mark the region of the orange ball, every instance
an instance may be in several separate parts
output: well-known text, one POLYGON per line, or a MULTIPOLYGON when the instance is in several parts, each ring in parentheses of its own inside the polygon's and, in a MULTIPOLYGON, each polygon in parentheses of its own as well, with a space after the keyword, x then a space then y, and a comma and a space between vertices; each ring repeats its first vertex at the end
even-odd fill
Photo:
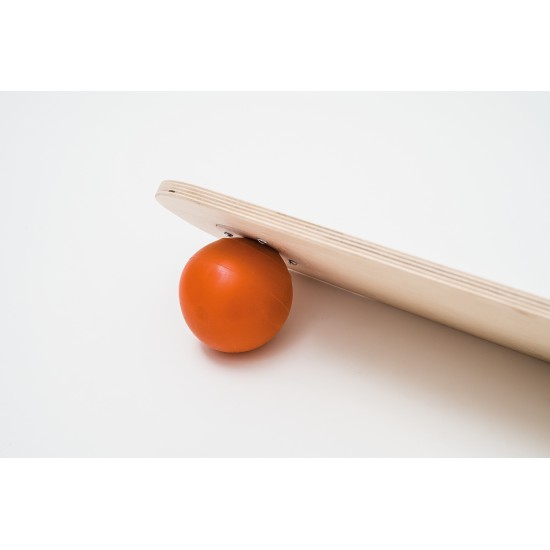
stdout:
POLYGON ((281 328, 288 316, 292 302, 292 283, 290 273, 278 252, 268 246, 247 238, 223 238, 206 246, 197 252, 187 263, 180 278, 179 293, 181 309, 186 322, 196 337, 209 347, 224 352, 241 352, 253 350, 268 342, 281 328))

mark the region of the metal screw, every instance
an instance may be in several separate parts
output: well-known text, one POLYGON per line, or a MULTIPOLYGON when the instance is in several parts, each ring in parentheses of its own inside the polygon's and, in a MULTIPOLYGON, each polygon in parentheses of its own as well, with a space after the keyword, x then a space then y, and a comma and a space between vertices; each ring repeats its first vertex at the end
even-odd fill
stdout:
POLYGON ((233 237, 233 234, 229 232, 225 231, 227 232, 224 232, 224 234, 225 236, 230 238, 233 237))
POLYGON ((292 259, 288 259, 288 262, 289 264, 294 266, 298 264, 298 262, 296 262, 296 261, 292 259))

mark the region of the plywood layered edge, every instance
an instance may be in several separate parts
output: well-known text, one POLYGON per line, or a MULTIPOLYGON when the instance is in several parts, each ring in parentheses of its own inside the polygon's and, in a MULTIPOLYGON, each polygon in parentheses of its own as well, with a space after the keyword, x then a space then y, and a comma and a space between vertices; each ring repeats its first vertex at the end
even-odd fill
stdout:
POLYGON ((155 197, 163 206, 190 223, 218 237, 228 234, 264 240, 281 254, 290 269, 358 294, 371 298, 545 360, 550 362, 550 301, 546 299, 375 244, 343 233, 187 183, 165 180, 160 185, 155 197))

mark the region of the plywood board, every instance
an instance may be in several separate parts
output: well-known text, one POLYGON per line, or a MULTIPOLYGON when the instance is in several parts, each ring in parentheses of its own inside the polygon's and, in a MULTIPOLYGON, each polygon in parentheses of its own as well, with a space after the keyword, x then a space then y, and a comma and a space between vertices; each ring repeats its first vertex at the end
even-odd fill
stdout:
POLYGON ((409 255, 327 228, 196 186, 176 181, 163 181, 155 195, 161 204, 188 222, 218 237, 246 237, 260 239, 279 251, 290 269, 361 295, 374 299, 545 360, 550 362, 550 300, 533 295, 409 255))

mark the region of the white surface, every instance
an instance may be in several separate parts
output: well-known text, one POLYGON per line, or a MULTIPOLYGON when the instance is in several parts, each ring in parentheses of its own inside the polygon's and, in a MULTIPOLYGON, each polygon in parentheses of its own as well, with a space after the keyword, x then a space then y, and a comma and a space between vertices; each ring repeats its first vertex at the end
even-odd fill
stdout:
POLYGON ((227 356, 205 350, 189 333, 178 310, 177 281, 186 259, 211 239, 158 206, 153 196, 160 180, 170 178, 188 181, 528 291, 550 297, 549 194, 550 95, 546 94, 468 94, 170 95, 0 94, 0 245, 1 249, 0 454, 5 456, 112 455, 338 455, 546 455, 550 454, 550 365, 405 313, 303 278, 295 278, 295 301, 291 315, 281 334, 264 348, 246 355, 227 356))

